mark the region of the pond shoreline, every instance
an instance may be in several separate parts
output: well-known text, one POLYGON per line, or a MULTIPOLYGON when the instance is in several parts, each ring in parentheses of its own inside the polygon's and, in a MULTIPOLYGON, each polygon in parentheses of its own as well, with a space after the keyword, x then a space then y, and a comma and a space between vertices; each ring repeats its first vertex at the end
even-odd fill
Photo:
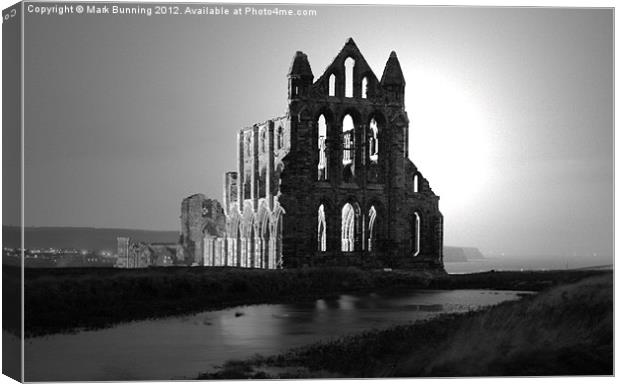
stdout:
MULTIPOLYGON (((183 315, 244 305, 275 303, 285 303, 331 297, 341 294, 405 288, 436 289, 477 289, 537 291, 559 284, 571 282, 608 272, 580 270, 566 271, 491 272, 457 275, 449 275, 443 271, 365 270, 352 268, 315 268, 292 270, 261 270, 226 268, 157 268, 141 270, 125 270, 101 268, 82 268, 35 270, 25 270, 25 337, 30 337, 105 328, 132 321, 183 315)), ((4 284, 18 284, 19 268, 3 266, 4 284)), ((5 330, 14 333, 19 324, 4 324, 5 330)))
POLYGON ((510 300, 519 300, 519 291, 401 289, 357 294, 345 294, 332 298, 285 304, 262 304, 229 308, 223 310, 128 323, 101 330, 47 336, 28 339, 25 357, 29 368, 29 381, 102 380, 125 380, 192 379, 207 368, 213 369, 231 359, 250 358, 256 354, 269 355, 279 353, 284 350, 374 329, 380 329, 437 316, 443 313, 464 312, 510 300))
POLYGON ((373 330, 325 342, 320 342, 271 356, 258 356, 245 360, 230 360, 217 370, 200 374, 197 379, 289 379, 314 378, 426 377, 521 376, 574 375, 613 375, 613 278, 610 272, 557 286, 532 296, 465 313, 443 314, 431 319, 381 330, 373 330))

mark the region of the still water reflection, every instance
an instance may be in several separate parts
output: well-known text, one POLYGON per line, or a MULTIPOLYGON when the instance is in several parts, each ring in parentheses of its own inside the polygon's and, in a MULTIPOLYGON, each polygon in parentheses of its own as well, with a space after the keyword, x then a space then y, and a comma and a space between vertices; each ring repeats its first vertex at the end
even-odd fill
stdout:
POLYGON ((25 349, 25 369, 27 381, 56 381, 141 380, 192 379, 202 372, 229 359, 242 359, 257 354, 274 354, 290 348, 369 329, 381 328, 435 316, 441 313, 464 311, 518 298, 516 291, 459 290, 447 291, 417 290, 340 296, 335 298, 289 304, 269 304, 237 307, 219 311, 203 312, 195 315, 129 323, 98 331, 86 331, 70 335, 56 335, 27 339, 25 349))

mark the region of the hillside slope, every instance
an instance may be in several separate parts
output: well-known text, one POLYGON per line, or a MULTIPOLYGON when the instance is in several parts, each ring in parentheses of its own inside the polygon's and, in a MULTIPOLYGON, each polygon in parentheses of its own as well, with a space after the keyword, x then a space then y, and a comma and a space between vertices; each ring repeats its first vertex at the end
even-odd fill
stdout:
MULTIPOLYGON (((179 231, 158 231, 127 229, 105 228, 67 227, 26 227, 25 236, 25 240, 26 248, 67 248, 101 250, 115 250, 117 246, 116 238, 120 236, 130 237, 140 241, 151 242, 173 243, 178 241, 179 235, 179 231)), ((20 232, 19 227, 11 226, 3 226, 3 247, 16 248, 20 246, 20 232)))
POLYGON ((506 302, 484 310, 462 314, 448 314, 422 322, 367 332, 293 350, 281 355, 269 357, 257 357, 247 361, 229 361, 219 371, 202 374, 202 379, 266 378, 393 377, 529 376, 564 375, 613 375, 613 277, 611 272, 577 282, 556 287, 516 302, 506 302))

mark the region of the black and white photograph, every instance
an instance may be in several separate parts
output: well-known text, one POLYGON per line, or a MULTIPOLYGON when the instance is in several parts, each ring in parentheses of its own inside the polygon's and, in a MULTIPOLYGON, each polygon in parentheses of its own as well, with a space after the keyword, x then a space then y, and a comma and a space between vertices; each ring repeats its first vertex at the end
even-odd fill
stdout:
POLYGON ((3 4, 2 51, 2 374, 20 382, 328 379, 614 377, 614 8, 610 5, 471 5, 25 1, 3 4))

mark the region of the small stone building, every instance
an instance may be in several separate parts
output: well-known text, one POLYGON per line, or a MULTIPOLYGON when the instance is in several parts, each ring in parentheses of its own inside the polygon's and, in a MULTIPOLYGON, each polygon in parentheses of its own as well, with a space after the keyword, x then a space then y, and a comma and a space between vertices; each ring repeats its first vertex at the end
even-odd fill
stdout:
POLYGON ((160 267, 178 265, 183 265, 184 261, 180 255, 181 245, 174 243, 150 243, 138 241, 128 237, 117 237, 117 259, 114 267, 119 268, 132 269, 152 267, 160 267))
POLYGON ((182 209, 182 232, 190 241, 183 240, 196 263, 207 266, 231 266, 255 268, 271 268, 338 265, 403 268, 442 268, 443 217, 438 208, 439 197, 433 193, 427 180, 408 157, 409 121, 405 108, 405 80, 396 53, 390 54, 380 80, 372 71, 353 40, 349 40, 323 74, 315 80, 307 56, 300 51, 295 54, 288 75, 288 107, 286 115, 241 129, 237 135, 237 170, 225 174, 223 205, 204 198, 188 198, 182 209), (202 217, 200 225, 187 225, 198 216, 202 217))
POLYGON ((181 206, 181 227, 180 244, 182 247, 184 257, 189 265, 203 265, 205 237, 223 237, 225 233, 226 218, 220 203, 216 200, 208 199, 202 194, 195 194, 183 199, 181 206))

